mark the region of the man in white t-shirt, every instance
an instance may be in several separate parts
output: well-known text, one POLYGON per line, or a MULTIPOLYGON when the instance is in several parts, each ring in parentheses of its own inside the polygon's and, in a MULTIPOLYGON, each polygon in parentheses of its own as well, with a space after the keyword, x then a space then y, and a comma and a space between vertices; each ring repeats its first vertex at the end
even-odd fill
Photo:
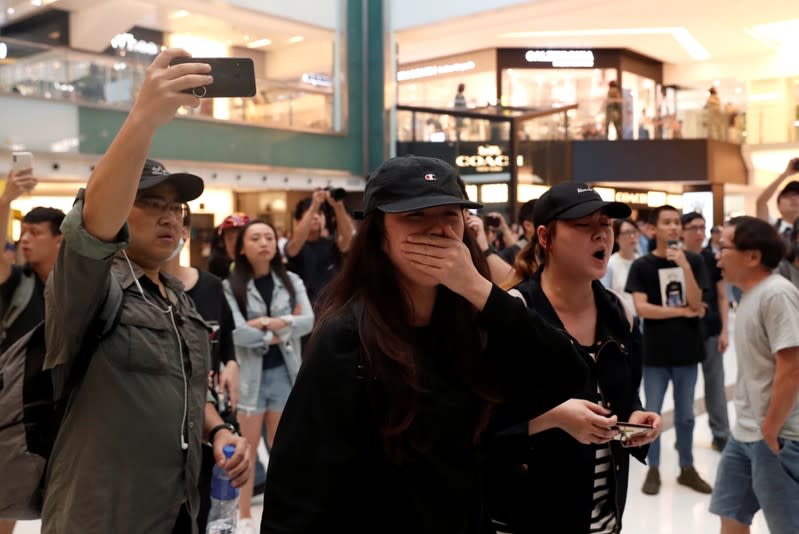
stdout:
POLYGON ((744 291, 736 316, 735 341, 738 365, 735 396, 736 422, 719 466, 710 511, 721 516, 721 534, 748 533, 754 513, 762 509, 771 534, 797 534, 799 526, 799 290, 786 279, 772 272, 784 255, 784 244, 773 226, 755 217, 738 217, 722 230, 719 264, 725 279, 744 291))

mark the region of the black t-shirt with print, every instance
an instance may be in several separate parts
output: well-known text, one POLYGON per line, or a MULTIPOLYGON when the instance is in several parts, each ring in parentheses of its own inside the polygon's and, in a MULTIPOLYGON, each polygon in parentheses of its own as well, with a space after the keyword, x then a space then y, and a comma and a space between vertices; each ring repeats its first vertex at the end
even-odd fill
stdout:
POLYGON ((200 315, 215 329, 211 335, 211 344, 212 370, 218 370, 220 365, 235 360, 235 349, 232 335, 235 325, 231 311, 224 294, 223 286, 220 279, 209 272, 199 270, 199 279, 193 288, 185 292, 192 299, 200 315))
POLYGON ((12 271, 6 282, 0 285, 0 301, 2 309, 0 313, 4 314, 7 306, 11 301, 16 290, 21 280, 24 275, 34 276, 35 284, 33 293, 26 307, 9 327, 5 338, 0 346, 0 352, 6 351, 10 346, 44 320, 45 315, 44 286, 43 282, 31 271, 29 266, 22 267, 18 266, 12 266, 12 271))
MULTIPOLYGON (((681 317, 669 319, 644 319, 643 350, 643 365, 665 367, 695 364, 705 359, 703 330, 700 318, 686 318, 681 317)), ((665 270, 677 267, 675 263, 650 253, 634 261, 630 269, 625 290, 631 293, 639 292, 646 294, 648 302, 655 305, 664 305, 662 294, 664 287, 667 293, 667 304, 684 299, 685 289, 680 281, 676 281, 672 278, 662 280, 665 270)), ((705 264, 701 256, 686 251, 685 253, 697 283, 704 292, 708 287, 705 264)))

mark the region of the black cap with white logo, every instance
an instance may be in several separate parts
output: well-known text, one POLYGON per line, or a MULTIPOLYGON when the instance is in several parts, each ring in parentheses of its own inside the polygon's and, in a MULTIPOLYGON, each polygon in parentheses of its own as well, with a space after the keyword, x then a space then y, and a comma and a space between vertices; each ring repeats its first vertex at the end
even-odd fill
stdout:
POLYGON ((552 220, 571 220, 581 218, 600 210, 612 218, 622 218, 629 217, 632 211, 628 205, 620 202, 612 202, 604 201, 597 192, 584 183, 568 182, 553 186, 536 201, 533 218, 536 226, 549 224, 552 220))
POLYGON ((185 173, 169 173, 161 163, 155 160, 147 159, 143 168, 138 188, 138 191, 146 190, 166 181, 168 181, 176 186, 177 200, 181 202, 187 202, 196 199, 203 193, 204 185, 203 179, 193 174, 185 173))
POLYGON ((454 167, 442 160, 435 158, 410 155, 389 159, 376 169, 367 181, 363 199, 363 211, 354 213, 356 218, 363 219, 377 209, 386 213, 399 213, 446 205, 456 205, 466 208, 482 208, 482 204, 468 200, 459 182, 458 173, 454 167))

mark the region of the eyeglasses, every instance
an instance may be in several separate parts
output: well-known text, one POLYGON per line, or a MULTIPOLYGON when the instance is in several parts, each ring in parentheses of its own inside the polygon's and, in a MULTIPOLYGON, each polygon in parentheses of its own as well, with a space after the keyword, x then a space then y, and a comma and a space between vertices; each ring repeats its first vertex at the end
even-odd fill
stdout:
POLYGON ((188 207, 185 203, 179 202, 168 202, 162 198, 158 197, 139 197, 133 202, 150 215, 156 216, 160 216, 164 214, 169 213, 181 221, 189 214, 188 207))
POLYGON ((686 226, 682 229, 687 232, 700 232, 705 233, 706 231, 706 226, 704 225, 697 225, 695 226, 686 226))

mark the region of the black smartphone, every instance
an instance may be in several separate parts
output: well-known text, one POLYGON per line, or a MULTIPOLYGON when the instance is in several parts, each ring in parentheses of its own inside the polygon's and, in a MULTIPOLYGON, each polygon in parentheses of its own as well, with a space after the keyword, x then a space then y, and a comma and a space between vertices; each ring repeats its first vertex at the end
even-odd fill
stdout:
POLYGON ((248 58, 210 58, 180 57, 172 60, 169 66, 186 63, 205 63, 211 66, 210 74, 214 79, 213 84, 207 85, 183 91, 201 98, 240 97, 253 97, 256 93, 256 87, 253 60, 248 58))
POLYGON ((672 247, 679 247, 679 241, 675 240, 668 240, 667 243, 667 247, 671 248, 672 247))
POLYGON ((499 218, 500 217, 490 215, 486 215, 488 216, 485 216, 485 220, 486 226, 491 227, 497 227, 501 226, 501 222, 499 218))

